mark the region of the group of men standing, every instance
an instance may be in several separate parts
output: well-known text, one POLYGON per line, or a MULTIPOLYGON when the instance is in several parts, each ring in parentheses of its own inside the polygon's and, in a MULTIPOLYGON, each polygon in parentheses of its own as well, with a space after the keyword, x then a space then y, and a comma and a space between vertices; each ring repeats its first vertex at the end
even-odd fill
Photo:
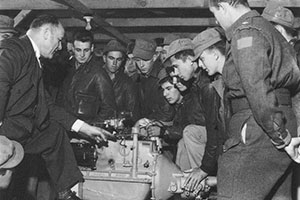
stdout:
POLYGON ((286 174, 292 161, 300 162, 299 151, 300 139, 297 135, 297 98, 300 88, 300 73, 295 51, 292 45, 297 46, 293 36, 293 29, 285 17, 290 15, 284 7, 266 8, 262 16, 249 8, 248 0, 209 0, 209 8, 222 28, 207 29, 192 39, 184 38, 177 39, 169 45, 162 63, 155 51, 157 45, 150 41, 137 39, 130 55, 137 73, 129 78, 124 72, 123 66, 127 57, 127 49, 115 40, 110 41, 104 48, 102 60, 93 54, 94 46, 93 36, 89 31, 81 30, 75 33, 73 39, 73 55, 70 60, 67 75, 59 92, 55 104, 45 89, 42 74, 43 64, 39 57, 50 58, 63 47, 61 41, 64 35, 64 29, 59 21, 51 15, 42 15, 33 20, 25 36, 19 38, 7 36, 0 44, 0 134, 21 143, 26 154, 40 154, 44 161, 58 198, 71 200, 80 198, 69 190, 75 184, 83 180, 75 160, 67 132, 97 141, 104 140, 109 133, 101 128, 90 125, 116 116, 123 111, 131 112, 134 120, 141 124, 148 123, 148 119, 157 121, 148 129, 148 134, 163 135, 168 139, 175 138, 178 143, 176 162, 182 170, 193 168, 184 185, 185 189, 192 192, 198 190, 200 182, 209 175, 217 172, 218 184, 218 199, 225 200, 291 199, 291 178, 286 174), (281 16, 275 11, 283 11, 281 16))

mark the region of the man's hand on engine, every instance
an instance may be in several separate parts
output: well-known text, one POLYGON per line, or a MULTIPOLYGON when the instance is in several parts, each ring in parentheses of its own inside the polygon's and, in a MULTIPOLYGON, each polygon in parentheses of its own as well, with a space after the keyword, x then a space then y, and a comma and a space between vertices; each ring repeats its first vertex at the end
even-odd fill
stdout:
POLYGON ((161 135, 161 128, 160 127, 155 125, 152 125, 148 127, 147 130, 149 136, 155 136, 153 137, 157 136, 157 137, 161 135))
POLYGON ((295 162, 300 163, 300 151, 299 153, 300 149, 299 150, 300 146, 300 137, 294 137, 293 139, 292 137, 290 144, 284 148, 285 150, 288 154, 295 162))
POLYGON ((81 133, 83 137, 87 137, 96 140, 97 142, 106 141, 107 141, 107 137, 112 136, 114 136, 111 133, 101 128, 94 126, 92 126, 86 123, 84 123, 81 127, 79 131, 79 133, 81 133))
POLYGON ((145 136, 160 136, 162 131, 162 127, 164 127, 164 124, 162 122, 154 120, 151 120, 146 118, 142 118, 136 122, 135 126, 139 126, 140 130, 140 135, 145 136))
POLYGON ((208 174, 199 168, 194 168, 185 181, 183 186, 186 191, 194 192, 192 191, 197 190, 198 190, 198 188, 201 183, 201 181, 205 179, 208 175, 208 174))

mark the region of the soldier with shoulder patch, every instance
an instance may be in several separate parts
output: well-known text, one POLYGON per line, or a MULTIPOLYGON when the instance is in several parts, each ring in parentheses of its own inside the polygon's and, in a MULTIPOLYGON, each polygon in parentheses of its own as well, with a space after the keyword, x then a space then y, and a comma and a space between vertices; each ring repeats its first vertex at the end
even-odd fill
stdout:
POLYGON ((291 107, 291 93, 300 91, 300 74, 292 48, 274 27, 257 12, 250 9, 247 0, 209 0, 209 8, 221 26, 225 30, 227 39, 227 48, 225 66, 222 73, 226 89, 225 97, 229 99, 232 115, 227 121, 229 139, 225 143, 218 165, 218 200, 256 200, 271 199, 277 197, 281 199, 291 199, 291 184, 282 184, 285 179, 284 175, 293 160, 299 162, 298 150, 299 146, 299 139, 297 135, 297 126, 295 116, 291 107))

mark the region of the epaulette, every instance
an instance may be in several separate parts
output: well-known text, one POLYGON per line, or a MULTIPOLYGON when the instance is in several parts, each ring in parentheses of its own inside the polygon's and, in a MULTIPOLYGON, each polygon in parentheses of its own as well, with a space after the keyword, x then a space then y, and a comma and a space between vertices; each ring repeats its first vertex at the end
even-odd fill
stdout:
POLYGON ((256 30, 261 31, 261 28, 260 28, 256 26, 252 23, 249 22, 249 21, 246 21, 242 22, 242 26, 241 24, 240 26, 236 28, 235 32, 238 31, 244 30, 247 29, 258 29, 256 30))

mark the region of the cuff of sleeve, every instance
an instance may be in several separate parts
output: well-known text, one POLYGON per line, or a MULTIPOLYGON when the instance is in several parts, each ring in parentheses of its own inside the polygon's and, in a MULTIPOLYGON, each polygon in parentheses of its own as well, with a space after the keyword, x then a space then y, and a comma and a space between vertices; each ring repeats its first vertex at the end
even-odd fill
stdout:
POLYGON ((286 130, 287 134, 285 138, 282 139, 280 143, 278 143, 273 140, 271 140, 273 144, 274 144, 277 149, 281 149, 287 146, 288 146, 291 141, 291 136, 288 130, 286 130))
POLYGON ((80 129, 84 123, 84 121, 77 119, 74 123, 71 128, 71 130, 75 132, 79 132, 80 129))
POLYGON ((201 170, 209 175, 211 175, 212 174, 214 170, 213 171, 213 167, 205 166, 206 165, 201 165, 200 168, 201 170))

